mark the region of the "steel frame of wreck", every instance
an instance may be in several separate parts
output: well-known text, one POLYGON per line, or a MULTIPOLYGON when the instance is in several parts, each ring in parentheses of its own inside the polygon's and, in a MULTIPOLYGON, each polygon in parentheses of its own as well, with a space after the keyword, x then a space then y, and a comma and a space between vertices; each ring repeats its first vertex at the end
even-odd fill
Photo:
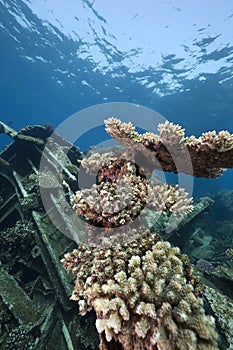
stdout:
MULTIPOLYGON (((35 334, 35 348, 40 350, 47 348, 77 350, 76 323, 77 311, 75 302, 68 301, 72 291, 72 278, 62 267, 60 260, 66 250, 76 245, 55 228, 46 214, 41 203, 36 185, 29 189, 27 185, 30 175, 37 176, 41 157, 44 146, 51 133, 50 127, 44 126, 37 126, 25 128, 18 133, 1 122, 4 132, 12 138, 13 142, 0 153, 0 232, 13 227, 19 222, 31 222, 35 228, 32 232, 33 249, 28 254, 29 260, 23 263, 32 269, 36 266, 37 278, 27 283, 22 283, 7 267, 7 263, 0 264, 0 288, 1 302, 9 309, 15 320, 15 327, 24 326, 28 333, 35 334)), ((58 149, 63 149, 70 146, 64 139, 57 137, 55 142, 58 149)), ((59 210, 57 203, 59 196, 59 190, 51 199, 52 210, 59 210)), ((48 160, 55 165, 60 162, 56 154, 47 154, 48 160)), ((3 332, 0 344, 0 349, 4 349, 7 342, 7 332, 3 332)), ((72 148, 71 159, 81 159, 81 154, 77 149, 72 148)), ((69 170, 63 166, 68 180, 70 176, 73 181, 76 175, 70 174, 69 170)), ((23 257, 17 257, 15 261, 16 266, 23 257)), ((67 153, 67 164, 71 162, 67 153)), ((82 344, 78 344, 78 348, 82 348, 82 344)), ((62 223, 67 226, 67 222, 62 223)))

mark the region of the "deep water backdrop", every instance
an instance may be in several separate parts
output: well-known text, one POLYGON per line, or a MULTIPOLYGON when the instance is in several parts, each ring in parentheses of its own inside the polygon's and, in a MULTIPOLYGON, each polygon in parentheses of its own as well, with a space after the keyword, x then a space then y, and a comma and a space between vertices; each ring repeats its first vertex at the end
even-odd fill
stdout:
MULTIPOLYGON (((186 130, 187 135, 200 135, 203 131, 228 129, 233 134, 233 2, 229 0, 192 0, 188 1, 180 0, 117 1, 99 0, 0 0, 0 119, 17 130, 26 125, 51 123, 56 126, 72 114, 86 107, 105 102, 132 102, 154 109, 170 121, 181 124, 186 130)), ((228 170, 219 180, 196 180, 194 191, 196 196, 233 188, 233 170, 228 170)), ((1 148, 10 141, 6 136, 0 134, 0 144, 1 148)), ((92 136, 91 143, 95 142, 92 136)))

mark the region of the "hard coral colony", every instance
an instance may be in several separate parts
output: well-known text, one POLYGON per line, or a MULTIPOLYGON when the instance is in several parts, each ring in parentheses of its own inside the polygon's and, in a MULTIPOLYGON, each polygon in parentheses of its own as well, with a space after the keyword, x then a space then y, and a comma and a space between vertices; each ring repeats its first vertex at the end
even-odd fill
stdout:
POLYGON ((158 235, 145 228, 141 222, 138 226, 127 226, 149 208, 157 212, 165 213, 169 211, 176 216, 192 211, 192 203, 186 192, 176 186, 172 186, 161 183, 150 183, 147 179, 159 162, 163 170, 190 173, 183 155, 187 150, 192 162, 193 175, 203 177, 218 177, 222 171, 222 167, 232 167, 233 145, 233 135, 223 131, 217 135, 215 132, 206 133, 197 139, 193 136, 187 138, 180 126, 167 122, 159 125, 159 136, 151 133, 138 134, 131 123, 123 123, 114 117, 105 121, 107 132, 114 138, 121 142, 128 150, 119 153, 95 154, 81 162, 89 174, 98 172, 97 183, 92 188, 78 191, 72 203, 75 212, 85 219, 90 228, 89 233, 90 242, 80 244, 78 248, 63 258, 64 269, 71 270, 76 276, 75 286, 71 299, 78 301, 80 314, 84 315, 93 308, 96 314, 96 326, 100 340, 100 349, 149 350, 200 350, 217 349, 217 336, 213 317, 205 315, 202 299, 195 292, 196 284, 188 258, 180 252, 179 248, 172 246, 158 235), (135 165, 139 155, 145 169, 140 169, 135 165), (169 150, 171 146, 178 162, 178 170, 169 150), (115 227, 121 227, 121 237, 113 232, 115 227), (104 228, 96 232, 95 228, 104 228), (101 233, 96 237, 97 232, 101 233))

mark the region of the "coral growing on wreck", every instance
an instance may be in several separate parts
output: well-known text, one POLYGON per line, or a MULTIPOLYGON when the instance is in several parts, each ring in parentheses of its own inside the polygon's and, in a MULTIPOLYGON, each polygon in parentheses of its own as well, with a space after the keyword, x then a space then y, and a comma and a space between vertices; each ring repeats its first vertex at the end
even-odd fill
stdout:
POLYGON ((35 349, 34 339, 33 339, 32 335, 28 333, 27 328, 24 326, 20 326, 11 330, 6 341, 5 346, 5 350, 10 350, 14 349, 21 350, 31 350, 35 349))
POLYGON ((196 265, 199 270, 205 273, 210 274, 213 272, 214 272, 215 268, 213 264, 207 260, 203 259, 199 259, 198 261, 197 259, 196 265))
POLYGON ((10 228, 6 228, 5 230, 1 231, 0 238, 0 253, 7 253, 7 251, 10 251, 13 255, 17 255, 19 251, 20 250, 26 252, 32 247, 32 234, 34 230, 34 228, 31 222, 23 221, 17 221, 15 225, 16 226, 14 226, 10 228))
POLYGON ((96 325, 100 338, 100 350, 110 349, 110 344, 115 344, 116 349, 160 350, 171 349, 175 350, 190 349, 217 349, 216 341, 217 337, 214 326, 214 319, 210 316, 205 316, 202 299, 196 297, 194 293, 195 289, 191 267, 186 256, 181 254, 177 247, 173 247, 167 242, 161 241, 159 236, 148 231, 139 237, 122 244, 118 244, 113 247, 109 246, 99 247, 92 245, 81 244, 78 249, 66 255, 62 261, 66 270, 71 270, 76 276, 76 283, 71 299, 79 302, 79 312, 84 315, 93 308, 96 313, 96 325))
POLYGON ((222 171, 222 167, 232 167, 233 143, 233 136, 226 132, 202 134, 199 138, 185 137, 184 130, 180 126, 167 122, 159 125, 159 136, 151 133, 138 134, 131 123, 123 123, 114 117, 106 121, 106 131, 126 147, 127 151, 119 153, 92 154, 90 158, 82 160, 82 165, 89 174, 97 174, 96 183, 91 188, 78 191, 72 202, 73 210, 89 224, 107 229, 97 243, 80 244, 78 248, 71 253, 66 255, 62 261, 66 270, 71 270, 76 277, 75 287, 71 299, 78 302, 80 315, 84 315, 92 309, 96 314, 96 327, 99 333, 101 350, 113 349, 136 350, 217 350, 217 334, 215 330, 214 318, 205 314, 202 298, 203 292, 196 287, 196 279, 192 275, 192 270, 187 256, 180 253, 179 248, 171 246, 169 242, 163 241, 160 236, 145 229, 139 225, 135 229, 125 225, 133 222, 146 208, 162 213, 169 211, 176 215, 184 214, 192 210, 191 201, 184 190, 159 182, 150 182, 146 179, 152 174, 153 168, 161 167, 165 171, 181 172, 204 177, 218 177, 222 171), (120 226, 126 240, 118 241, 114 236, 114 228, 120 226), (191 168, 188 161, 192 161, 191 168))
POLYGON ((85 315, 85 317, 79 316, 78 316, 76 324, 76 330, 77 328, 76 335, 77 337, 81 343, 82 344, 90 349, 97 349, 99 345, 99 340, 98 333, 95 326, 96 317, 94 312, 90 312, 85 315))
POLYGON ((233 338, 233 304, 231 299, 226 295, 220 292, 219 290, 206 286, 205 293, 205 298, 208 302, 211 308, 213 314, 216 318, 218 321, 218 325, 223 332, 225 337, 227 341, 227 344, 225 344, 224 349, 228 350, 232 350, 233 348, 232 340, 233 338))
POLYGON ((134 220, 142 211, 146 207, 154 211, 164 213, 168 211, 179 216, 192 210, 191 199, 185 191, 177 186, 173 186, 166 184, 152 183, 147 181, 141 169, 135 165, 132 161, 133 156, 126 153, 119 154, 119 157, 111 153, 107 153, 103 155, 96 153, 89 158, 82 160, 81 165, 86 168, 89 174, 93 174, 97 173, 98 184, 94 184, 90 189, 86 189, 76 192, 76 196, 72 202, 73 208, 77 214, 85 218, 91 224, 102 227, 115 227, 128 224, 134 220))
POLYGON ((124 123, 116 118, 110 118, 105 121, 106 126, 106 130, 113 138, 118 140, 122 144, 127 147, 133 148, 139 151, 143 150, 143 152, 147 159, 148 164, 155 168, 159 165, 164 171, 182 172, 190 174, 195 176, 209 178, 215 178, 220 176, 224 168, 233 168, 233 135, 226 131, 222 131, 217 134, 216 131, 204 133, 198 138, 193 136, 189 137, 185 137, 184 130, 178 125, 167 122, 158 125, 159 136, 148 132, 141 134, 137 133, 132 123, 124 123), (190 156, 192 166, 187 162, 190 156))

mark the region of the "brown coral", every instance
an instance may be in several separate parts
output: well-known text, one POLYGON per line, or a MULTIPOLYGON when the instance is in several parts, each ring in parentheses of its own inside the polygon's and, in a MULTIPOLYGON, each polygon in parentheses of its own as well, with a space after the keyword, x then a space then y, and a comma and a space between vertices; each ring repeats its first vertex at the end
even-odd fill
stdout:
POLYGON ((100 349, 104 350, 112 348, 130 350, 150 350, 217 349, 216 340, 217 336, 215 331, 213 318, 205 315, 202 299, 196 297, 194 293, 195 288, 192 284, 192 271, 186 256, 182 255, 177 247, 173 247, 167 242, 161 241, 159 236, 148 231, 140 236, 122 244, 117 244, 114 248, 109 245, 98 248, 93 245, 81 244, 78 249, 66 255, 62 261, 66 269, 72 271, 76 276, 76 283, 71 299, 79 302, 79 312, 83 315, 92 309, 96 311, 96 325, 100 338, 100 349))
POLYGON ((97 183, 90 189, 78 191, 72 203, 74 211, 90 224, 108 229, 106 235, 101 234, 97 240, 101 245, 83 243, 71 253, 66 255, 62 261, 66 270, 71 270, 76 276, 75 288, 70 299, 78 301, 80 314, 84 315, 93 308, 96 314, 96 326, 100 339, 100 349, 133 350, 213 350, 217 349, 217 335, 215 330, 213 317, 205 315, 200 291, 196 287, 196 280, 192 275, 192 271, 188 258, 180 253, 179 248, 173 247, 167 242, 162 241, 158 235, 144 230, 139 226, 135 235, 135 228, 124 225, 132 222, 147 209, 163 213, 169 210, 174 214, 179 215, 192 210, 191 201, 183 189, 158 182, 150 183, 147 178, 153 168, 160 168, 167 171, 182 172, 207 177, 217 177, 220 173, 219 153, 224 161, 229 161, 228 154, 233 148, 231 135, 225 132, 204 134, 198 140, 194 137, 185 138, 184 130, 180 126, 167 122, 159 125, 160 136, 150 133, 138 134, 131 123, 123 123, 114 117, 106 120, 106 131, 131 150, 123 153, 92 154, 90 158, 82 161, 82 166, 91 174, 97 174, 97 183), (112 230, 121 225, 122 236, 128 238, 119 240, 112 230), (190 159, 192 160, 194 171, 190 165, 190 159), (205 163, 208 159, 209 168, 205 163))
POLYGON ((171 171, 177 173, 181 172, 193 175, 198 177, 215 178, 220 176, 224 168, 233 168, 233 135, 226 131, 220 131, 217 135, 216 131, 204 133, 198 138, 193 137, 185 137, 184 130, 178 125, 167 122, 158 125, 159 136, 152 133, 138 134, 135 129, 132 123, 127 124, 122 122, 116 118, 108 118, 105 122, 107 132, 125 146, 133 148, 141 153, 143 149, 143 153, 146 158, 148 167, 156 168, 160 167, 166 171, 171 171), (190 167, 190 159, 192 165, 190 167))
POLYGON ((135 220, 137 216, 146 214, 146 209, 150 209, 162 213, 169 211, 176 215, 181 215, 192 210, 191 199, 185 191, 177 186, 173 186, 165 184, 151 183, 146 179, 142 169, 133 162, 133 154, 122 153, 117 156, 111 153, 101 154, 93 154, 90 158, 82 160, 82 164, 87 170, 89 174, 97 173, 98 184, 94 184, 90 189, 86 189, 76 192, 76 196, 72 202, 73 208, 77 214, 85 218, 88 223, 100 227, 107 227, 111 228, 125 225, 135 220))

